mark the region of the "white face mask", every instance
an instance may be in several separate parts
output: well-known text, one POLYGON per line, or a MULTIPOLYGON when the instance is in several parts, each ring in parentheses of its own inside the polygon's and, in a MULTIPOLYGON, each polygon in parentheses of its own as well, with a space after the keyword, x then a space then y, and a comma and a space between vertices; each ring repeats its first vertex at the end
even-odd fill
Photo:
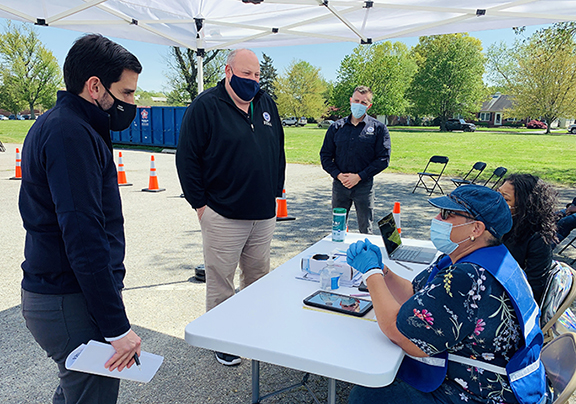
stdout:
POLYGON ((452 225, 452 223, 447 222, 443 221, 433 218, 431 222, 430 233, 430 238, 433 243, 437 249, 439 251, 446 254, 450 254, 457 249, 458 245, 471 238, 469 237, 457 243, 452 241, 450 237, 451 235, 452 228, 468 225, 475 222, 469 222, 458 225, 452 225))

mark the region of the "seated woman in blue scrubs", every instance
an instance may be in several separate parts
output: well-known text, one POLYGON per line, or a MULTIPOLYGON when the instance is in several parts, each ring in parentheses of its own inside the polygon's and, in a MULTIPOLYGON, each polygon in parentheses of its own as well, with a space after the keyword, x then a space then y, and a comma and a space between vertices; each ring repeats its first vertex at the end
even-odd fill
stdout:
MULTIPOLYGON (((380 248, 365 240, 352 244, 348 251, 348 263, 362 273, 372 299, 379 327, 386 336, 405 351, 406 355, 393 383, 383 388, 353 387, 349 399, 349 404, 398 403, 514 403, 529 404, 544 403, 548 400, 544 369, 539 359, 543 339, 538 324, 539 311, 523 272, 500 240, 513 227, 510 210, 501 194, 482 186, 467 185, 458 188, 449 195, 428 200, 441 211, 431 222, 431 239, 437 249, 446 255, 435 264, 422 272, 411 282, 393 273, 382 261, 380 248)), ((359 344, 363 336, 357 336, 359 344)))

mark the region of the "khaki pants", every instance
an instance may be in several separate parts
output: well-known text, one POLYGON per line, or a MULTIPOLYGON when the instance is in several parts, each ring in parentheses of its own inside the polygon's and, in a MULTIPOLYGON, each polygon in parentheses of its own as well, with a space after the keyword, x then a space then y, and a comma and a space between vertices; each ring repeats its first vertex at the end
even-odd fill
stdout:
POLYGON ((240 269, 240 288, 243 289, 268 273, 270 269, 270 244, 275 228, 276 218, 261 220, 242 220, 230 219, 223 217, 207 206, 200 222, 203 240, 203 248, 206 279, 206 311, 210 310, 230 297, 235 294, 234 277, 238 264, 240 269))

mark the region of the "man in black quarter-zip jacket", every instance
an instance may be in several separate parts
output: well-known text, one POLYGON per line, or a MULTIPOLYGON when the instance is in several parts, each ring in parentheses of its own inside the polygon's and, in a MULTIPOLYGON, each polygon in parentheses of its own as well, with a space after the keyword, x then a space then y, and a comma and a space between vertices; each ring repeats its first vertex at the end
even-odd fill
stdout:
MULTIPOLYGON (((276 198, 282 195, 285 171, 284 136, 277 108, 271 97, 259 88, 260 68, 258 59, 252 51, 245 49, 237 49, 229 54, 225 70, 226 76, 217 86, 207 90, 198 96, 186 111, 182 123, 176 159, 177 168, 185 198, 197 212, 202 231, 206 278, 206 309, 210 310, 235 293, 233 278, 238 264, 241 272, 240 281, 243 289, 270 271, 270 243, 275 228, 276 198)), ((218 352, 215 358, 224 365, 235 365, 240 363, 240 357, 218 352)))

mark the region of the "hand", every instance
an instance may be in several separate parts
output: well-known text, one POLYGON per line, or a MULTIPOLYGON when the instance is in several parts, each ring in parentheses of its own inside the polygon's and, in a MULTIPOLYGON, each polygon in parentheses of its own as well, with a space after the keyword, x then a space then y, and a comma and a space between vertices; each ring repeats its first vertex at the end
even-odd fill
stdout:
POLYGON ((576 212, 576 206, 571 204, 571 205, 568 206, 566 210, 566 214, 567 216, 572 214, 576 212))
POLYGON ((365 241, 358 241, 355 243, 351 244, 347 252, 347 263, 361 273, 365 273, 374 268, 383 268, 382 259, 380 248, 371 243, 367 238, 365 241))
POLYGON ((200 221, 204 213, 206 206, 205 204, 204 206, 199 208, 196 210, 198 217, 199 221, 200 221))
POLYGON ((111 342, 112 345, 117 352, 106 362, 105 367, 112 371, 115 369, 122 371, 126 367, 130 368, 134 363, 134 354, 137 353, 140 357, 141 349, 141 339, 134 331, 130 330, 128 334, 122 338, 111 342))
POLYGON ((354 173, 341 173, 337 177, 346 188, 350 189, 352 188, 359 183, 361 179, 359 175, 354 173))

